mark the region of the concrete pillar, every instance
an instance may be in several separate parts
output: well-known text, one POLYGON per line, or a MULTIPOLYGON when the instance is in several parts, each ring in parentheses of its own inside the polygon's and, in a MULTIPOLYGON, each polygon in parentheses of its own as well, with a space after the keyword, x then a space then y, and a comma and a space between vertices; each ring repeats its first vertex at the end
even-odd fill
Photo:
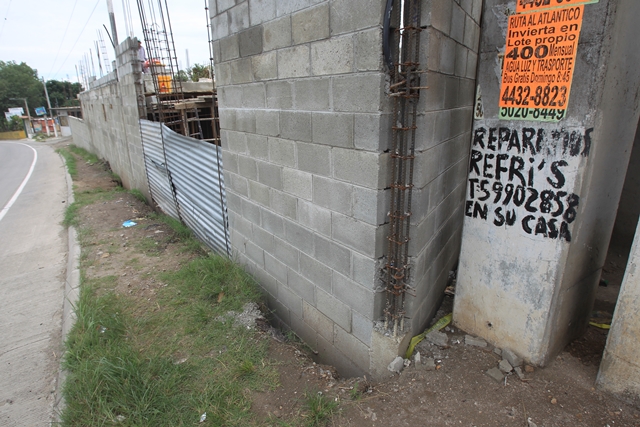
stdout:
POLYGON ((640 340, 640 313, 637 309, 640 305, 640 275, 638 269, 640 265, 640 226, 636 232, 624 278, 621 287, 618 300, 598 376, 597 383, 601 389, 611 392, 621 399, 640 407, 640 340))
POLYGON ((635 17, 640 16, 640 3, 632 0, 607 1, 586 5, 566 118, 558 123, 498 119, 501 75, 501 55, 504 51, 508 14, 515 9, 512 1, 487 0, 484 7, 476 109, 461 256, 454 312, 454 323, 502 348, 509 348, 533 364, 545 365, 568 343, 582 334, 587 324, 608 246, 638 120, 639 53, 635 45, 635 17))

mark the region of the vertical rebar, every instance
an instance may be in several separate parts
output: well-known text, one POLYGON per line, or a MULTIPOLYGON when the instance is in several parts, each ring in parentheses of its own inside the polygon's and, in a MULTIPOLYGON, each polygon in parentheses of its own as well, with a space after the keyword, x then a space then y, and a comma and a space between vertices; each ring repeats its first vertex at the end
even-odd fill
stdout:
POLYGON ((411 223, 411 211, 415 150, 417 104, 420 92, 419 50, 420 34, 420 0, 400 0, 399 27, 395 32, 393 67, 390 71, 391 82, 389 95, 393 97, 391 162, 392 178, 390 186, 389 232, 385 281, 387 300, 385 311, 385 326, 393 329, 393 335, 404 330, 405 308, 405 296, 409 288, 410 278, 410 266, 409 247, 411 223))
POLYGON ((186 73, 180 69, 177 58, 168 5, 166 0, 137 0, 138 9, 141 20, 143 33, 149 64, 157 100, 157 110, 158 120, 171 129, 183 135, 203 139, 204 137, 197 106, 191 107, 179 111, 174 107, 179 103, 184 103, 185 98, 182 83, 182 79, 186 73), (189 121, 195 121, 195 133, 191 133, 189 121))
MULTIPOLYGON (((212 89, 213 93, 211 110, 212 120, 212 126, 214 141, 216 145, 218 181, 220 183, 218 187, 221 206, 225 206, 223 189, 221 171, 222 171, 221 156, 221 142, 219 138, 219 120, 217 106, 217 91, 214 76, 214 53, 213 49, 211 19, 208 0, 204 0, 205 6, 205 15, 207 22, 207 31, 208 37, 210 77, 212 82, 212 89)), ((225 243, 227 255, 231 257, 231 250, 228 235, 229 231, 228 216, 225 209, 222 213, 224 231, 225 233, 225 243)))

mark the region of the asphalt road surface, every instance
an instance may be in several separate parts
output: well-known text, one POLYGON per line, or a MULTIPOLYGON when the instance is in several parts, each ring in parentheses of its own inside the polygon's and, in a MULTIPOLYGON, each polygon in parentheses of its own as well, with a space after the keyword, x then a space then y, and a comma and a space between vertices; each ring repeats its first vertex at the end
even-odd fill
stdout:
POLYGON ((35 142, 0 141, 0 425, 5 427, 24 426, 50 426, 54 412, 55 392, 62 349, 61 335, 68 239, 66 231, 61 223, 67 202, 67 184, 63 162, 49 145, 35 142))

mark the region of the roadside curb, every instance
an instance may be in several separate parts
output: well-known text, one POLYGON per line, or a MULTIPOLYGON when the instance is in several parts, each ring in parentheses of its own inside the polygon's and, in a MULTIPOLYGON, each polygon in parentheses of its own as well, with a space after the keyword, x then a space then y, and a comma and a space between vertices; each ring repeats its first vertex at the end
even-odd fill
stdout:
MULTIPOLYGON (((79 296, 80 276, 79 262, 81 250, 77 236, 77 230, 72 226, 68 226, 68 253, 63 304, 62 321, 62 347, 76 319, 74 310, 76 306, 79 296)), ((62 387, 66 379, 67 373, 62 367, 62 356, 61 358, 58 373, 54 404, 54 418, 59 422, 59 418, 61 411, 65 405, 62 394, 62 387)), ((67 207, 74 203, 73 183, 63 156, 61 156, 64 165, 67 185, 67 207)))

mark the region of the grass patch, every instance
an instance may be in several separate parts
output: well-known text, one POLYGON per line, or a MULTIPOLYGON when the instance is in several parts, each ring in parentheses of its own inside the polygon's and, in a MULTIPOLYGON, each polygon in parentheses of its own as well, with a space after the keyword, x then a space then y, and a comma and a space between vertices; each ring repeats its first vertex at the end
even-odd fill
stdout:
POLYGON ((339 404, 322 394, 307 392, 305 395, 305 407, 307 411, 307 421, 306 425, 310 427, 324 426, 331 418, 335 412, 339 404))
POLYGON ((150 219, 162 222, 169 226, 174 234, 183 244, 184 250, 205 256, 206 251, 203 247, 202 243, 197 239, 191 229, 178 220, 163 214, 153 213, 149 215, 150 219))
POLYGON ((99 163, 99 159, 96 154, 91 153, 84 149, 75 145, 71 144, 69 147, 69 151, 85 160, 87 164, 92 165, 99 163))
MULTIPOLYGON (((258 301, 260 295, 253 279, 227 258, 206 255, 200 243, 186 226, 168 216, 153 214, 148 218, 167 224, 171 229, 170 241, 199 255, 177 271, 145 275, 143 280, 154 279, 153 295, 124 291, 121 274, 91 280, 85 272, 90 262, 86 254, 92 245, 109 243, 82 225, 82 207, 115 197, 123 188, 114 188, 75 192, 75 202, 69 207, 65 222, 78 226, 80 243, 83 247, 81 266, 81 292, 76 308, 77 319, 65 343, 64 365, 69 374, 62 388, 66 406, 61 415, 62 426, 182 426, 197 425, 201 415, 206 412, 208 417, 202 425, 221 426, 254 426, 259 424, 251 411, 251 392, 277 386, 278 373, 267 357, 269 338, 243 327, 235 327, 230 311, 242 312, 245 303, 258 301)), ((147 259, 140 252, 159 253, 155 238, 133 238, 125 265, 140 270, 147 259)), ((76 161, 83 159, 89 164, 98 163, 98 158, 77 147, 71 146, 61 150, 76 161)), ((135 197, 145 199, 141 192, 131 191, 135 197)))
POLYGON ((146 198, 142 192, 140 190, 136 189, 132 189, 128 191, 131 194, 137 199, 142 202, 146 204, 148 204, 148 202, 146 198))
POLYGON ((251 411, 251 390, 260 390, 277 385, 277 372, 266 358, 268 340, 245 328, 235 328, 231 319, 221 317, 230 310, 241 311, 245 303, 257 300, 259 295, 254 282, 244 271, 227 259, 216 256, 195 259, 176 272, 164 273, 159 276, 167 285, 159 290, 156 304, 148 308, 145 297, 139 300, 113 293, 117 277, 111 276, 100 280, 84 281, 76 310, 77 320, 66 342, 67 351, 64 361, 65 367, 70 373, 63 390, 67 405, 62 415, 62 424, 70 426, 80 425, 169 426, 196 425, 202 413, 207 412, 206 425, 225 426, 248 426, 256 424, 251 411))
POLYGON ((161 253, 158 242, 152 238, 148 237, 144 237, 137 242, 135 246, 135 249, 140 252, 147 254, 149 256, 159 256, 161 253))
POLYGON ((62 224, 67 227, 73 226, 76 227, 79 225, 78 211, 80 206, 75 202, 68 205, 65 210, 63 219, 62 224))
POLYGON ((70 176, 75 180, 78 174, 77 167, 76 158, 72 155, 70 151, 65 148, 60 148, 55 151, 60 154, 65 160, 65 163, 70 176))

